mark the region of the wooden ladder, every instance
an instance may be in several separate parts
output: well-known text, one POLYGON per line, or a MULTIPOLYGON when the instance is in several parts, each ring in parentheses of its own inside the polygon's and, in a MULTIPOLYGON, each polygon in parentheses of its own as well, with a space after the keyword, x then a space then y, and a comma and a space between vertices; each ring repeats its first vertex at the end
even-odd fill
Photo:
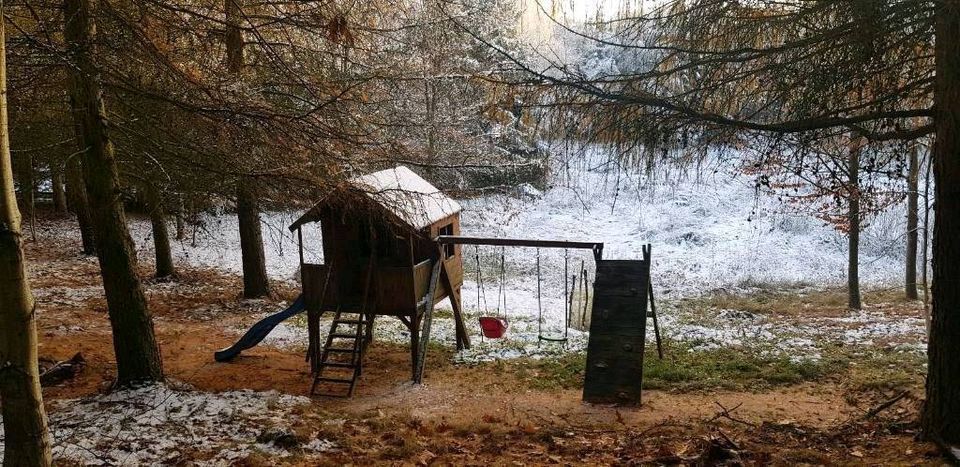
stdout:
POLYGON ((372 331, 371 326, 373 315, 367 315, 366 311, 373 267, 373 257, 371 257, 367 267, 367 272, 363 289, 362 302, 358 311, 343 311, 338 305, 324 345, 310 394, 329 397, 351 397, 357 381, 361 374, 363 357, 369 342, 367 338, 372 331))
POLYGON ((362 312, 345 312, 338 309, 331 324, 321 355, 319 366, 311 390, 311 395, 315 395, 331 397, 350 397, 361 374, 363 355, 365 350, 366 330, 366 321, 362 312))

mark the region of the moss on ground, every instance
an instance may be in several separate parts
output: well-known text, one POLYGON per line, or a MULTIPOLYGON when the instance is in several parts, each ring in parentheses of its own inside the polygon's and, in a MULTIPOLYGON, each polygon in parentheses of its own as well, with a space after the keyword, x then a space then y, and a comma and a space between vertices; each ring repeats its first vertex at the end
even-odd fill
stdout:
MULTIPOLYGON (((749 349, 727 348, 694 351, 689 345, 677 342, 665 342, 665 358, 660 360, 651 346, 645 354, 643 388, 683 392, 688 391, 723 389, 732 390, 760 390, 815 381, 839 380, 855 391, 878 389, 890 389, 918 387, 922 383, 925 370, 922 356, 909 352, 835 348, 829 349, 818 359, 792 359, 786 355, 749 349)), ((582 387, 586 356, 582 353, 573 353, 562 356, 537 360, 529 359, 491 363, 497 372, 515 377, 530 388, 540 390, 574 389, 582 387)))

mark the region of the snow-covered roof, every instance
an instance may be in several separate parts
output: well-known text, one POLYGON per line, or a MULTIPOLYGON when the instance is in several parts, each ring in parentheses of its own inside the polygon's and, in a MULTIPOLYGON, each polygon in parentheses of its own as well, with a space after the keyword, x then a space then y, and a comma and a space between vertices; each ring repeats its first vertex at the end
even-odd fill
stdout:
MULTIPOLYGON (((416 230, 420 230, 437 222, 460 212, 462 208, 458 203, 405 166, 396 167, 372 173, 349 180, 346 188, 352 192, 359 192, 416 230)), ((330 204, 331 198, 322 201, 298 219, 289 227, 291 231, 305 223, 319 221, 319 207, 330 204)))
POLYGON ((456 202, 410 169, 402 165, 394 168, 380 171, 352 179, 351 184, 408 224, 419 230, 461 211, 461 206, 456 202))

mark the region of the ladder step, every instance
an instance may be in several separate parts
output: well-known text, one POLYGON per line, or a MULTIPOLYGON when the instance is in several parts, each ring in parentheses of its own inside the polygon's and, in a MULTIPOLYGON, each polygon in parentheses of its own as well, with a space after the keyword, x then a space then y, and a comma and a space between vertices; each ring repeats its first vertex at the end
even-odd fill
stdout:
POLYGON ((333 378, 325 377, 316 377, 316 381, 320 382, 337 383, 352 384, 354 380, 350 379, 333 378))
POLYGON ((344 324, 359 325, 366 324, 366 321, 360 320, 342 320, 336 319, 332 322, 335 324, 344 324))
POLYGON ((338 362, 321 362, 320 364, 321 366, 325 366, 339 368, 354 368, 357 366, 352 363, 338 362))
POLYGON ((330 337, 337 338, 345 338, 356 339, 357 335, 356 334, 352 334, 334 333, 335 334, 330 334, 330 337))
POLYGON ((323 349, 328 352, 347 353, 355 353, 357 352, 353 349, 335 348, 330 347, 330 348, 323 349))

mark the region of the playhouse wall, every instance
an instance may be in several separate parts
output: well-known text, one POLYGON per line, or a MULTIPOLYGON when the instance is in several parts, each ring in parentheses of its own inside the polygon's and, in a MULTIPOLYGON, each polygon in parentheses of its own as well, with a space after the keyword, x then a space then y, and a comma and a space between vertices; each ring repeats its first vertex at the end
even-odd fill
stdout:
MULTIPOLYGON (((302 280, 307 306, 317 310, 333 310, 339 307, 359 307, 370 255, 376 255, 375 270, 371 279, 371 297, 366 309, 377 314, 411 316, 415 311, 417 302, 426 294, 429 287, 433 259, 438 255, 437 245, 433 240, 445 226, 450 226, 454 235, 460 234, 459 215, 453 215, 425 228, 420 236, 410 232, 406 238, 400 236, 385 223, 373 225, 389 243, 383 248, 377 248, 368 240, 370 219, 341 214, 328 209, 320 215, 325 265, 303 265, 302 280), (328 285, 326 296, 321 300, 321 295, 328 265, 334 265, 335 269, 328 285)), ((461 247, 456 245, 453 256, 442 258, 454 287, 459 288, 463 280, 463 267, 461 257, 461 247)), ((450 293, 444 282, 439 281, 434 297, 435 302, 447 297, 450 293)))

